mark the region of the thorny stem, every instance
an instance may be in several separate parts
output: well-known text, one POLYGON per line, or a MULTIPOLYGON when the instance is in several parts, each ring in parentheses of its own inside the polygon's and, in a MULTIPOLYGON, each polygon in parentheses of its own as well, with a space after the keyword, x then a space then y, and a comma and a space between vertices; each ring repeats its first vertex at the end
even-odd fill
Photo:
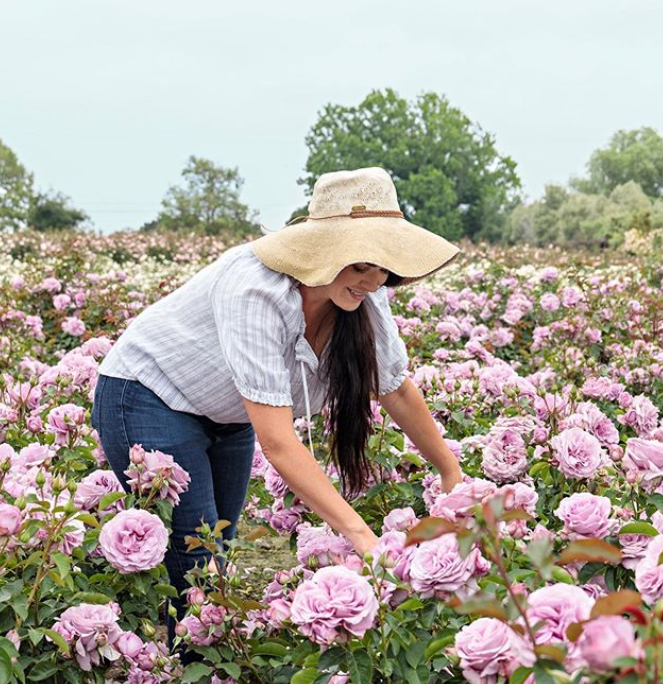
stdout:
POLYGON ((533 649, 537 646, 535 635, 528 618, 525 610, 521 604, 517 594, 513 591, 512 584, 501 557, 499 550, 500 546, 499 541, 500 541, 499 532, 497 525, 487 523, 488 529, 490 536, 491 548, 489 552, 492 561, 497 566, 499 573, 505 584, 508 593, 523 620, 527 633, 531 640, 533 649))

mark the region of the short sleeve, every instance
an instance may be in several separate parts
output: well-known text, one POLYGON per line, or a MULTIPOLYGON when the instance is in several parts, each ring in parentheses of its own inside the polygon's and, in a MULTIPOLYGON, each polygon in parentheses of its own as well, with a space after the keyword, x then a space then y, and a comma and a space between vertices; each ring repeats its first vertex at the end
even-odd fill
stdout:
POLYGON ((228 277, 222 277, 217 282, 211 293, 220 346, 225 361, 229 369, 234 384, 241 396, 256 403, 277 406, 292 406, 290 375, 285 363, 284 352, 286 344, 286 326, 279 302, 279 292, 228 277))
POLYGON ((399 334, 398 328, 393 318, 389 304, 386 288, 380 288, 375 294, 369 295, 368 302, 374 326, 376 345, 376 353, 379 375, 379 394, 383 395, 398 389, 407 377, 408 359, 405 345, 399 334))

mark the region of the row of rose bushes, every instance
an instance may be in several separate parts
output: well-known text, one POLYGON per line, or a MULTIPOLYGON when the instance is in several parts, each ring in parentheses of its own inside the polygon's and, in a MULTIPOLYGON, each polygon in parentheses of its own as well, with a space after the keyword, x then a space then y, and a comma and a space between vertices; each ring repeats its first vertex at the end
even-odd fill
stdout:
MULTIPOLYGON (((633 264, 608 267, 536 264, 504 266, 479 258, 448 270, 434 283, 394 296, 394 312, 413 359, 413 378, 430 402, 450 445, 462 460, 468 481, 448 496, 403 434, 375 406, 375 434, 371 441, 374 480, 354 505, 382 537, 372 558, 359 559, 347 544, 308 513, 257 449, 247 515, 262 528, 293 536, 297 565, 275 573, 261 596, 245 596, 241 558, 249 542, 240 539, 229 549, 226 578, 215 563, 191 575, 190 613, 177 627, 177 637, 204 658, 184 668, 157 637, 163 602, 173 593, 160 563, 165 549, 170 509, 188 481, 166 455, 133 450, 133 493, 127 497, 106 465, 87 418, 99 362, 115 337, 136 312, 192 273, 214 255, 208 248, 198 255, 192 243, 170 248, 174 262, 135 252, 131 267, 112 261, 107 248, 88 236, 72 238, 76 249, 36 241, 34 249, 1 264, 0 339, 5 365, 0 394, 1 478, 0 553, 0 681, 221 681, 306 683, 564 681, 656 681, 659 673, 660 600, 663 588, 660 481, 663 477, 663 431, 659 414, 662 366, 660 274, 633 264)), ((215 531, 202 528, 199 543, 217 550, 215 531)), ((327 455, 320 421, 315 430, 317 452, 327 455)))

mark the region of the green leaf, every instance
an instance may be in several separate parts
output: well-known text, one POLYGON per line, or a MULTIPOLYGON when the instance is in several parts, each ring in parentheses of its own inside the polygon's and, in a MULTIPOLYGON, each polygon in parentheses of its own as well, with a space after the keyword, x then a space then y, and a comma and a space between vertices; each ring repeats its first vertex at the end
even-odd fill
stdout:
POLYGON ((178 597, 178 593, 176 588, 169 584, 160 583, 155 585, 155 589, 160 596, 167 596, 171 597, 176 598, 178 597))
POLYGON ((126 492, 112 492, 103 496, 100 500, 98 506, 98 510, 103 511, 110 506, 120 500, 126 497, 126 492))
POLYGON ((180 680, 183 684, 197 682, 204 677, 212 674, 213 670, 211 667, 200 662, 195 662, 186 666, 180 680))
POLYGON ((218 667, 223 670, 231 677, 237 681, 239 681, 241 676, 241 668, 237 664, 230 662, 225 662, 223 663, 219 663, 218 667))
POLYGON ((422 641, 417 641, 406 648, 406 659, 409 665, 415 670, 422 662, 424 658, 424 653, 427 645, 422 641))
POLYGON ((70 647, 61 634, 52 629, 42 628, 39 631, 46 636, 57 645, 61 652, 65 655, 70 655, 70 647))
POLYGON ((290 680, 290 684, 312 684, 318 676, 318 671, 315 669, 303 669, 296 673, 290 680))
POLYGON ((53 676, 60 668, 60 666, 48 661, 42 661, 33 667, 30 671, 27 678, 31 681, 42 681, 47 680, 53 676))
POLYGON ((663 512, 663 495, 658 493, 648 495, 648 502, 652 503, 658 508, 659 512, 663 512))
POLYGON ((430 641, 427 645, 425 651, 425 659, 429 660, 441 650, 450 644, 454 642, 455 638, 454 635, 451 634, 444 637, 435 639, 430 641))
POLYGON ((274 656, 282 659, 288 652, 288 648, 281 644, 273 642, 266 641, 251 650, 251 655, 259 655, 274 656))
POLYGON ((626 524, 620 528, 619 533, 620 535, 625 534, 637 534, 651 536, 656 536, 660 533, 654 526, 649 523, 642 521, 635 521, 626 524))
POLYGON ((533 668, 529 667, 520 667, 514 671, 509 679, 509 684, 521 684, 533 673, 533 668))
POLYGON ((61 577, 65 577, 69 574, 71 566, 71 559, 66 555, 60 552, 56 552, 51 555, 52 560, 55 564, 61 577))
POLYGON ((547 665, 548 661, 538 661, 534 664, 533 671, 536 684, 556 684, 555 680, 551 674, 548 666, 547 665))
POLYGON ((109 603, 114 599, 104 594, 96 592, 77 592, 73 598, 77 600, 82 603, 91 603, 93 604, 104 605, 109 603))
POLYGON ((415 598, 411 598, 406 600, 402 603, 397 606, 396 611, 419 610, 425 605, 424 602, 419 599, 415 598))
POLYGON ((319 670, 324 671, 334 669, 338 669, 343 662, 344 664, 346 653, 344 649, 336 646, 329 649, 320 655, 318 666, 319 670))
POLYGON ((11 684, 13 677, 12 672, 13 668, 12 664, 11 657, 4 649, 0 649, 0 684, 11 684))
POLYGON ((347 664, 348 670, 352 684, 372 684, 373 672, 373 665, 370 656, 363 650, 352 652, 347 654, 347 664))

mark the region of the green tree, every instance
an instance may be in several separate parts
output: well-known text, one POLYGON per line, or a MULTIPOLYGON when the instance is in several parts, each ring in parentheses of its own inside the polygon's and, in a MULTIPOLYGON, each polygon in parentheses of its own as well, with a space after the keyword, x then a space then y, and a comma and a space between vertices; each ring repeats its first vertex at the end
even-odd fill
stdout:
POLYGON ((434 93, 425 93, 410 103, 391 89, 372 91, 357 107, 327 104, 305 139, 309 153, 305 168, 306 176, 300 180, 309 195, 318 176, 325 172, 379 165, 390 173, 396 186, 402 211, 408 219, 450 239, 465 237, 496 240, 500 237, 505 221, 505 210, 513 205, 520 182, 512 159, 498 154, 493 137, 474 124, 458 109, 451 106, 446 98, 434 93))
POLYGON ((588 177, 583 179, 572 179, 572 185, 581 192, 607 195, 616 187, 632 181, 638 184, 647 196, 656 198, 663 196, 663 138, 654 128, 644 127, 639 129, 628 131, 621 130, 614 134, 606 147, 595 151, 587 164, 588 177))
POLYGON ((28 216, 28 225, 35 230, 42 232, 50 230, 61 230, 76 229, 89 218, 84 212, 71 206, 69 198, 60 193, 49 195, 40 193, 33 198, 28 216))
POLYGON ((33 177, 22 165, 13 151, 0 141, 0 230, 9 228, 15 230, 25 228, 33 194, 33 177))
POLYGON ((255 221, 255 212, 251 212, 248 207, 240 201, 239 196, 243 181, 237 168, 226 168, 215 165, 212 161, 191 155, 181 175, 185 181, 184 186, 171 186, 162 202, 163 209, 157 218, 158 224, 169 230, 198 230, 206 234, 212 235, 227 233, 235 237, 260 230, 255 221))
POLYGON ((507 241, 513 244, 524 243, 539 246, 554 244, 570 248, 597 248, 621 245, 627 230, 658 227, 663 213, 663 200, 651 200, 638 185, 631 181, 625 184, 616 186, 608 195, 573 192, 562 186, 547 185, 542 199, 528 204, 522 204, 515 208, 510 217, 506 233, 507 241))

